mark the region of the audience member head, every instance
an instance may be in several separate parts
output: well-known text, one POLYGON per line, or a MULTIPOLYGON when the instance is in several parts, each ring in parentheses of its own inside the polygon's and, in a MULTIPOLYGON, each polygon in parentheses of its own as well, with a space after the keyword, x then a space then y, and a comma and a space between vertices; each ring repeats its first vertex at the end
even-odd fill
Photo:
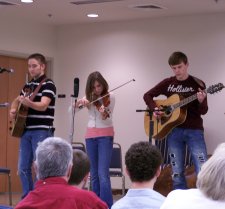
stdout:
POLYGON ((49 137, 42 142, 38 144, 38 146, 36 150, 36 158, 35 163, 34 163, 38 179, 45 179, 49 177, 64 177, 68 180, 72 168, 72 164, 73 152, 72 147, 66 140, 56 137, 49 137))
POLYGON ((197 182, 197 187, 208 197, 214 200, 225 200, 225 143, 221 143, 216 149, 214 153, 203 165, 200 172, 199 171, 197 182))
POLYGON ((162 157, 160 151, 154 146, 153 146, 147 142, 139 142, 132 145, 131 146, 126 153, 125 158, 125 160, 126 168, 132 182, 146 182, 151 180, 155 178, 156 179, 160 173, 160 166, 162 162, 162 157))
POLYGON ((87 181, 90 170, 90 162, 88 157, 86 153, 80 150, 76 149, 74 149, 73 152, 73 165, 71 175, 69 180, 69 184, 75 185, 79 187, 79 188, 83 188, 85 185, 87 181))

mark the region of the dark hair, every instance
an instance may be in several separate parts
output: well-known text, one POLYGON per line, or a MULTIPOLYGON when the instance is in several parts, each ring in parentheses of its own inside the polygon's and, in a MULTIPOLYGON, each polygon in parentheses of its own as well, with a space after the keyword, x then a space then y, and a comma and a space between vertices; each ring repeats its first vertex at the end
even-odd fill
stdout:
POLYGON ((160 151, 154 146, 153 146, 147 142, 139 142, 132 145, 131 146, 126 153, 125 158, 125 162, 130 178, 132 182, 141 182, 148 181, 154 178, 154 177, 162 162, 162 157, 160 151))
POLYGON ((80 150, 76 149, 73 152, 73 165, 71 175, 69 180, 69 184, 73 184, 77 185, 81 183, 85 176, 89 173, 90 169, 90 162, 88 157, 86 153, 80 150))
POLYGON ((33 53, 35 54, 31 54, 27 59, 29 60, 30 59, 35 59, 40 63, 38 64, 42 64, 46 65, 47 63, 45 58, 42 54, 38 53, 33 53))
POLYGON ((170 66, 177 65, 183 62, 185 64, 189 63, 188 62, 188 59, 186 55, 182 52, 176 51, 178 52, 173 52, 170 57, 169 56, 168 62, 170 66))
POLYGON ((88 99, 90 102, 94 100, 92 93, 93 95, 93 89, 95 81, 99 82, 103 87, 103 90, 102 95, 103 95, 107 94, 108 90, 109 86, 108 88, 108 84, 107 82, 101 74, 100 72, 96 71, 92 73, 88 76, 88 77, 86 85, 86 91, 85 89, 87 101, 88 99))

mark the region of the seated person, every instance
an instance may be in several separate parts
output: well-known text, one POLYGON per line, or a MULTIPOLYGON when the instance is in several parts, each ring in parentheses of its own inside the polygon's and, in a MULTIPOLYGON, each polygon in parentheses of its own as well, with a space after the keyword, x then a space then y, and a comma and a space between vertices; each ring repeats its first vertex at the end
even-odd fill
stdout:
POLYGON ((126 195, 112 205, 112 209, 130 209, 128 208, 137 209, 142 209, 140 208, 149 209, 159 209, 165 199, 165 197, 153 190, 154 183, 156 182, 157 178, 160 174, 160 168, 162 161, 162 157, 160 151, 156 147, 149 144, 149 142, 140 142, 132 145, 128 150, 125 156, 126 171, 131 180, 132 184, 126 195))
POLYGON ((34 165, 38 181, 36 182, 35 189, 28 194, 24 199, 19 202, 15 209, 51 209, 55 208, 60 209, 106 209, 107 205, 101 200, 92 192, 82 190, 68 184, 68 181, 71 173, 73 162, 73 152, 72 147, 67 141, 60 138, 50 137, 45 140, 38 145, 36 152, 36 159, 34 165))
POLYGON ((69 180, 69 184, 72 185, 74 185, 79 188, 84 189, 85 186, 89 176, 90 168, 90 162, 88 157, 86 153, 80 150, 76 149, 74 149, 73 152, 73 165, 71 175, 69 180))
POLYGON ((164 203, 161 207, 161 209, 225 209, 225 143, 223 143, 218 146, 214 153, 203 165, 197 177, 197 189, 179 190, 175 190, 169 193, 164 203))

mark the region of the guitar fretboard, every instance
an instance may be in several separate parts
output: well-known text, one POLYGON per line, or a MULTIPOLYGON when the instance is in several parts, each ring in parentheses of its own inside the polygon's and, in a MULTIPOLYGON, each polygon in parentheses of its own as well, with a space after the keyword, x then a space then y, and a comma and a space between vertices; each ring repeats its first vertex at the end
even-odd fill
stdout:
MULTIPOLYGON (((184 99, 181 101, 173 105, 171 105, 171 107, 173 110, 177 108, 179 108, 186 105, 187 104, 195 100, 196 98, 197 100, 197 93, 193 95, 184 99)), ((221 89, 225 88, 223 84, 221 83, 217 83, 219 84, 212 85, 208 88, 205 90, 203 91, 206 93, 213 94, 217 92, 223 90, 221 89)))
POLYGON ((197 94, 195 94, 191 96, 186 98, 179 102, 173 105, 173 107, 174 109, 179 108, 186 105, 187 104, 195 100, 196 98, 197 100, 197 94))

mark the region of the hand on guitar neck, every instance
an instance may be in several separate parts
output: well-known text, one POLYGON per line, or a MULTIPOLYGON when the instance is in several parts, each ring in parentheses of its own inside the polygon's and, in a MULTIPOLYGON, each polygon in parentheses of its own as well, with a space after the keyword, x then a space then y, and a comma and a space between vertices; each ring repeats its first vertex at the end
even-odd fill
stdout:
POLYGON ((200 104, 201 103, 202 103, 206 97, 207 95, 205 91, 200 89, 199 87, 198 91, 200 92, 197 92, 197 98, 200 104))

